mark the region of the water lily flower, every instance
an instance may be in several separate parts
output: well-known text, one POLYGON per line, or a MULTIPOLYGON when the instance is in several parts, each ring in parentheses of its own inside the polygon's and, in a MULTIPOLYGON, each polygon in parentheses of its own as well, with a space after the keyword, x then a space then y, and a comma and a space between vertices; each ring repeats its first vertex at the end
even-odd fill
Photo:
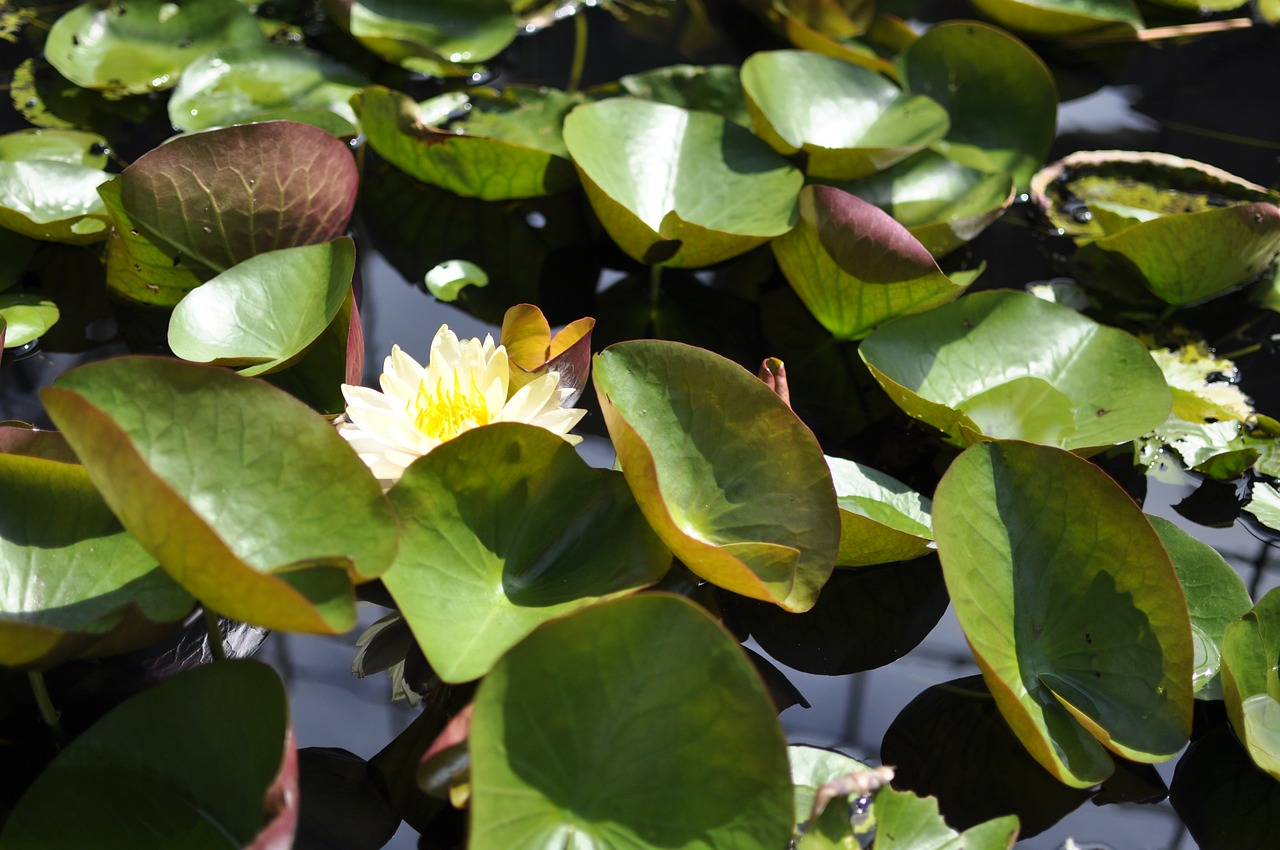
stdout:
POLYGON ((491 338, 461 340, 443 324, 432 341, 428 365, 424 367, 396 345, 385 361, 380 381, 381 391, 343 384, 342 389, 347 405, 345 419, 337 427, 387 490, 413 461, 467 430, 498 422, 522 422, 547 429, 574 445, 582 438, 568 433, 587 411, 560 405, 574 391, 560 387, 559 374, 553 370, 526 384, 508 398, 509 368, 506 350, 491 338))

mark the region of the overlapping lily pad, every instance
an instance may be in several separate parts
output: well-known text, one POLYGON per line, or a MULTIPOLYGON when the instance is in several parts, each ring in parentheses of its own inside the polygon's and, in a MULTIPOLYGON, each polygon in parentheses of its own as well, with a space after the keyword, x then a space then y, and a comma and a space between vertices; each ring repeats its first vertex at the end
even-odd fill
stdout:
POLYGON ((946 110, 929 97, 908 94, 875 72, 834 58, 804 51, 772 51, 753 54, 742 66, 741 77, 752 124, 757 134, 784 156, 804 152, 806 174, 816 178, 853 179, 879 172, 946 136, 950 123, 946 110))
POLYGON ((833 568, 839 543, 839 514, 830 474, 814 436, 770 389, 736 364, 705 350, 665 341, 639 341, 615 345, 595 357, 593 379, 605 420, 629 485, 650 524, 681 561, 703 578, 742 595, 775 603, 791 611, 809 610, 833 568))
POLYGON ((373 85, 356 96, 352 101, 370 145, 384 158, 415 179, 450 190, 462 196, 494 201, 536 197, 570 189, 578 182, 558 132, 563 116, 579 101, 562 93, 524 89, 522 99, 508 103, 505 114, 462 124, 469 131, 461 134, 438 128, 440 120, 424 115, 421 107, 403 93, 373 85), (523 109, 528 113, 522 116, 509 113, 523 109))
POLYGON ((113 177, 96 168, 65 161, 42 159, 13 161, 0 159, 0 226, 36 240, 83 244, 101 241, 107 237, 108 218, 96 189, 113 177))
POLYGON ((81 87, 132 94, 144 93, 172 87, 188 63, 210 50, 229 44, 263 41, 263 35, 253 14, 238 0, 190 0, 181 5, 160 0, 117 0, 109 4, 83 3, 63 15, 50 29, 45 47, 45 58, 65 77, 81 87))
POLYGON ((963 445, 990 438, 1020 439, 1079 451, 1124 442, 1145 434, 1163 422, 1171 408, 1170 392, 1161 372, 1140 341, 1122 331, 1098 324, 1072 310, 1025 293, 997 291, 978 293, 923 314, 898 319, 867 337, 858 351, 876 379, 903 411, 940 429, 963 445))
POLYGON ((686 108, 716 113, 741 126, 749 127, 750 123, 737 67, 726 65, 699 66, 675 65, 620 77, 615 85, 593 90, 593 94, 611 93, 619 89, 633 97, 686 108))
POLYGON ((175 354, 187 360, 245 367, 241 374, 254 375, 277 370, 303 352, 331 323, 349 295, 355 264, 355 244, 348 236, 329 243, 288 248, 256 255, 232 267, 189 293, 176 307, 169 322, 168 343, 175 354))
POLYGON ((907 560, 920 556, 932 549, 931 502, 892 477, 852 461, 828 456, 826 460, 831 472, 841 512, 841 540, 837 566, 846 567, 865 566, 907 560))
POLYGON ((324 55, 287 45, 250 43, 228 46, 201 56, 189 65, 170 97, 167 109, 171 124, 181 130, 192 132, 248 121, 288 119, 321 126, 337 135, 355 135, 356 117, 348 101, 369 82, 354 71, 324 55))
POLYGON ((148 644, 190 611, 194 603, 114 517, 80 465, 43 458, 6 453, 0 455, 0 586, 0 666, 45 669, 87 651, 122 651, 148 644))
POLYGON ((946 22, 933 27, 912 44, 900 58, 906 90, 936 99, 949 112, 951 125, 946 137, 932 147, 949 158, 980 170, 1011 173, 1017 185, 1024 188, 1044 161, 1055 134, 1058 96, 1053 76, 1038 56, 1019 40, 999 29, 975 22, 946 22))
POLYGON ((807 186, 800 192, 799 221, 791 231, 770 243, 783 274, 816 319, 838 339, 860 339, 890 319, 945 304, 958 296, 969 282, 960 274, 953 280, 943 273, 929 251, 897 221, 876 206, 839 189, 825 186, 807 186))
POLYGON ((492 58, 510 43, 516 35, 516 16, 507 0, 440 0, 430 3, 422 3, 415 0, 327 0, 327 4, 339 14, 353 36, 373 52, 410 70, 439 76, 449 74, 449 63, 479 63, 492 58))
POLYGON ((231 661, 194 668, 124 703, 87 730, 58 755, 9 815, 0 839, 6 848, 29 850, 50 846, 132 850, 145 847, 234 848, 268 849, 290 846, 298 815, 297 761, 284 687, 272 669, 253 661, 231 661), (76 817, 50 815, 64 810, 68 800, 76 800, 76 817))
POLYGON ((396 524, 375 480, 334 429, 299 402, 269 385, 218 368, 165 359, 130 357, 96 363, 67 372, 41 394, 47 410, 84 462, 92 481, 124 525, 179 583, 206 605, 232 618, 269 628, 319 633, 346 631, 356 622, 351 582, 378 575, 390 565, 396 546, 396 524))
POLYGON ((793 802, 784 739, 762 683, 734 640, 692 602, 664 595, 644 595, 594 606, 543 626, 510 651, 482 682, 476 700, 469 741, 472 787, 470 844, 524 850, 559 845, 569 840, 605 850, 645 847, 734 847, 743 850, 779 850, 792 834, 793 802))
POLYGON ((961 626, 1000 711, 1030 754, 1064 784, 1085 788, 1105 779, 1114 769, 1108 750, 1135 761, 1152 762, 1170 758, 1185 745, 1191 722, 1193 645, 1184 592, 1158 535, 1126 493, 1095 466, 1062 450, 1005 440, 972 446, 947 470, 934 495, 934 527, 947 586, 961 626))
POLYGON ((1223 690, 1232 726, 1256 765, 1280 781, 1280 675, 1275 662, 1280 655, 1280 590, 1272 589, 1244 616, 1226 627, 1223 643, 1223 690))
POLYGON ((696 268, 736 256, 790 230, 796 219, 796 198, 804 177, 747 130, 716 115, 631 98, 614 98, 576 108, 564 121, 564 138, 594 209, 605 228, 626 254, 644 263, 696 268))
POLYGON ((1016 816, 1000 817, 972 827, 963 833, 958 833, 949 827, 938 812, 937 801, 932 798, 921 798, 914 794, 885 787, 876 794, 873 801, 877 822, 877 833, 870 850, 1006 850, 1016 841, 1019 831, 1019 823, 1016 816))
POLYGON ((1050 39, 1121 38, 1130 37, 1143 28, 1143 20, 1135 4, 1130 0, 975 0, 975 7, 984 15, 1001 26, 1013 31, 1036 37, 1050 39))
POLYGON ((112 224, 106 247, 106 287, 114 293, 139 302, 164 307, 174 306, 189 292, 201 284, 202 279, 182 257, 161 249, 136 227, 125 210, 120 195, 121 180, 116 179, 99 186, 98 191, 112 224))
POLYGON ((1112 277, 1138 283, 1169 304, 1184 305, 1202 301, 1250 280, 1274 265, 1280 249, 1280 195, 1208 165, 1162 154, 1115 151, 1093 151, 1074 154, 1041 170, 1032 183, 1034 199, 1049 223, 1083 244, 1074 261, 1095 284, 1106 285, 1112 277))
POLYGON ((1016 191, 1010 174, 984 172, 961 164, 933 151, 923 151, 889 169, 843 188, 886 211, 902 224, 936 257, 940 257, 970 241, 1001 216, 1013 201, 1016 191))
POLYGON ((399 556, 383 579, 437 675, 447 682, 467 682, 486 674, 501 656, 539 625, 604 599, 635 591, 660 579, 671 564, 670 552, 646 524, 620 473, 591 469, 562 438, 543 429, 518 423, 501 423, 466 432, 413 463, 390 496, 404 526, 399 556))
POLYGON ((120 175, 121 201, 135 228, 162 249, 192 266, 203 267, 209 277, 261 252, 331 241, 343 234, 354 207, 358 177, 354 159, 345 143, 319 128, 294 122, 277 121, 225 128, 179 137, 139 158, 120 175))

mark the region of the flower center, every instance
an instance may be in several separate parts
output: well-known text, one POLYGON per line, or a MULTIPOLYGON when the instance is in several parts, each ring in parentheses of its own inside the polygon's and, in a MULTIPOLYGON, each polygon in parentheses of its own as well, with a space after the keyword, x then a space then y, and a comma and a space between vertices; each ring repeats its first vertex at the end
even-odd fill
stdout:
POLYGON ((429 391, 425 380, 420 383, 416 397, 410 404, 409 413, 416 428, 425 435, 444 441, 454 438, 464 431, 490 423, 491 415, 485 395, 476 384, 474 374, 469 379, 469 387, 462 388, 458 373, 453 374, 453 387, 445 387, 443 379, 439 380, 433 391, 429 391))

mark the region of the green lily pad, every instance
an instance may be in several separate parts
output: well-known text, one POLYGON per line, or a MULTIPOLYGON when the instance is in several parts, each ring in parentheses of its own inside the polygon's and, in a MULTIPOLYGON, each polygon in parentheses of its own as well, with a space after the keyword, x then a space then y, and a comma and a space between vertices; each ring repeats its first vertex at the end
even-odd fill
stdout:
POLYGON ((84 462, 92 480, 123 524, 179 583, 209 607, 229 617, 273 629, 327 633, 349 630, 356 622, 351 582, 374 577, 388 568, 395 554, 397 527, 375 479, 333 428, 301 403, 269 385, 218 368, 164 359, 126 356, 69 370, 41 394, 47 411, 84 462))
POLYGON ((861 339, 879 326, 896 317, 933 308, 955 299, 968 284, 947 278, 927 249, 886 212, 855 196, 828 186, 807 186, 800 192, 799 221, 791 231, 770 243, 781 270, 814 317, 839 340, 861 339))
POLYGON ((482 682, 476 696, 471 735, 471 846, 529 850, 572 843, 601 850, 630 850, 643 847, 679 847, 697 850, 731 846, 740 850, 779 850, 792 834, 793 800, 784 738, 762 683, 735 641, 700 608, 683 598, 647 594, 597 605, 544 625, 511 650, 482 682))
POLYGON ((570 189, 578 182, 558 137, 562 116, 578 102, 564 93, 526 93, 524 101, 506 101, 506 112, 458 125, 469 131, 461 134, 434 127, 419 105, 403 93, 372 85, 355 96, 352 102, 370 145, 385 159, 417 180, 444 188, 463 196, 495 201, 537 197, 570 189), (510 114, 524 109, 525 115, 510 114))
POLYGON ((611 346, 595 358, 592 376, 601 408, 626 479, 651 526, 684 564, 708 581, 748 597, 770 601, 792 611, 809 610, 832 571, 839 542, 839 517, 831 477, 816 439, 787 406, 760 381, 734 363, 705 350, 666 341, 637 341, 611 346))
POLYGON ((175 355, 191 361, 243 366, 242 374, 254 375, 279 369, 301 353, 322 334, 338 313, 349 293, 355 265, 355 244, 348 236, 329 243, 289 248, 258 254, 230 268, 189 293, 176 307, 169 322, 168 342, 175 355))
POLYGON ((802 826, 808 820, 812 811, 815 796, 820 787, 833 780, 853 772, 868 769, 868 765, 838 751, 807 745, 795 744, 787 747, 794 793, 795 823, 802 826))
POLYGON ((896 165, 861 181, 841 187, 884 210, 904 226, 935 257, 940 257, 970 241, 1001 216, 1013 202, 1015 189, 1012 177, 1007 174, 991 173, 968 167, 932 151, 923 151, 896 165))
POLYGON ((319 128, 294 122, 278 121, 219 129, 179 137, 142 156, 120 174, 121 201, 135 228, 163 250, 171 252, 193 267, 202 266, 211 273, 221 272, 253 255, 283 248, 329 242, 343 234, 354 207, 358 178, 355 162, 345 143, 319 128))
POLYGON ((1242 741, 1255 765, 1280 781, 1280 674, 1276 667, 1276 660, 1280 655, 1280 590, 1272 589, 1241 619, 1227 625, 1222 645, 1223 663, 1222 683, 1228 715, 1238 738, 1242 741))
POLYGON ((1226 626, 1247 613, 1252 608, 1252 600, 1238 573, 1210 546, 1196 539, 1168 520, 1154 516, 1148 516, 1167 550, 1183 587, 1191 621, 1195 653, 1193 685, 1197 699, 1222 699, 1221 679, 1218 675, 1221 664, 1221 647, 1226 626))
POLYGON ((44 56, 65 78, 84 88, 139 94, 173 87, 186 66, 200 55, 224 45, 245 42, 261 42, 264 37, 253 14, 237 0, 197 0, 180 4, 158 0, 117 0, 109 4, 84 2, 58 19, 49 31, 44 56))
POLYGON ((1264 525, 1275 530, 1280 530, 1280 492, 1273 486, 1264 482, 1254 482, 1250 492, 1250 501, 1244 509, 1264 525))
POLYGON ((387 60, 419 73, 439 73, 441 64, 483 62, 495 56, 510 44, 516 34, 516 18, 507 0, 440 0, 427 4, 412 0, 333 0, 329 5, 338 7, 352 35, 367 48, 387 60))
POLYGON ((0 664, 7 668, 46 669, 86 652, 107 654, 136 648, 152 642, 191 610, 195 601, 162 571, 137 541, 122 528, 91 483, 85 470, 76 464, 6 453, 0 455, 0 584, 0 664))
POLYGON ((828 456, 826 460, 831 472, 841 513, 841 543, 836 565, 840 567, 859 567, 906 560, 921 556, 933 548, 929 500, 890 476, 852 461, 828 456))
POLYGON ((878 172, 945 137, 950 125, 946 110, 929 97, 908 94, 875 72, 837 59, 805 51, 769 51, 752 54, 741 67, 741 80, 755 132, 783 156, 804 152, 806 174, 815 178, 854 179, 878 172))
POLYGON ((906 90, 936 99, 950 114, 951 130, 933 148, 947 157, 979 170, 1011 173, 1017 186, 1025 188, 1046 157, 1055 135, 1058 97, 1054 78, 1041 59, 1022 42, 1000 29, 974 22, 949 22, 933 27, 913 43, 900 58, 906 90))
POLYGON ((1062 450, 1005 440, 974 445, 953 462, 934 495, 934 527, 948 591, 975 658, 1003 716, 1031 755, 1061 782, 1083 788, 1103 781, 1114 769, 1108 750, 1135 761, 1152 762, 1173 757, 1186 742, 1191 723, 1193 645, 1184 593, 1160 538, 1128 495, 1097 467, 1062 450))
POLYGON ((728 65, 697 66, 689 65, 675 65, 620 77, 615 85, 593 90, 593 94, 610 94, 615 87, 629 96, 689 109, 715 113, 738 125, 749 127, 750 121, 737 67, 728 65))
POLYGON ((181 131, 192 132, 253 120, 263 120, 264 114, 274 118, 285 118, 291 113, 306 114, 312 111, 324 111, 332 114, 345 135, 355 135, 356 117, 348 101, 368 82, 361 75, 322 54, 286 45, 254 43, 230 45, 203 55, 189 65, 170 97, 167 108, 170 123, 181 131))
POLYGON ((1129 334, 1096 323, 1070 309, 1022 292, 997 291, 978 293, 923 314, 901 318, 871 334, 858 349, 877 381, 905 412, 936 427, 963 445, 989 438, 1022 439, 1077 451, 1121 443, 1148 433, 1166 419, 1171 403, 1168 385, 1143 344, 1129 334))
MULTIPOLYGON (((850 774, 870 771, 870 767, 840 752, 804 745, 792 745, 787 748, 794 790, 796 827, 793 845, 797 850, 842 850, 849 847, 857 847, 854 824, 848 812, 853 795, 838 796, 828 800, 827 795, 832 789, 830 783, 840 783, 850 774), (819 804, 819 813, 814 817, 815 801, 819 804)), ((868 832, 874 827, 874 810, 868 805, 857 817, 857 834, 868 832)))
POLYGON ((632 98, 614 98, 576 108, 564 121, 564 138, 591 202, 604 227, 625 253, 643 263, 698 268, 735 256, 790 230, 796 220, 795 201, 804 177, 747 130, 716 115, 632 98))
POLYGON ((204 848, 281 848, 290 845, 298 815, 297 761, 284 687, 272 669, 253 661, 230 661, 193 668, 119 706, 69 744, 30 788, 7 819, 0 842, 14 850, 35 850, 42 847, 92 847, 104 850, 150 850, 163 847, 204 848), (51 817, 61 810, 73 799, 82 817, 51 817))
POLYGON ((98 191, 112 223, 106 247, 106 286, 113 293, 132 300, 161 307, 173 307, 189 292, 201 284, 202 278, 178 256, 161 249, 138 229, 124 209, 121 197, 121 181, 117 179, 101 185, 98 191))
POLYGON ((1135 4, 1130 0, 974 0, 974 5, 983 16, 1012 31, 1039 38, 1050 39, 1068 39, 1082 37, 1120 37, 1131 36, 1143 28, 1143 20, 1135 4))
POLYGON ((876 793, 873 802, 876 814, 877 832, 870 850, 1008 850, 1016 840, 1019 832, 1019 822, 1017 816, 1004 816, 970 828, 963 833, 958 833, 947 825, 939 813, 937 802, 934 798, 921 798, 910 792, 898 791, 886 786, 876 793))
POLYGON ((83 244, 101 241, 107 237, 108 221, 103 203, 95 190, 113 177, 96 168, 57 160, 0 160, 0 226, 36 240, 83 244))
POLYGON ((0 297, 0 317, 6 322, 6 329, 3 348, 14 348, 35 340, 47 332, 59 319, 60 313, 56 304, 37 295, 20 293, 2 293, 0 297))
POLYGON ((543 429, 517 423, 501 423, 472 430, 439 446, 411 466, 390 496, 403 525, 400 554, 383 579, 437 675, 446 682, 465 682, 481 677, 510 649, 538 626, 603 599, 630 593, 659 580, 671 563, 671 554, 646 524, 620 473, 590 468, 563 439, 543 429), (450 613, 446 619, 439 616, 443 604, 450 613))
POLYGON ((109 147, 106 139, 96 133, 66 129, 29 129, 0 135, 0 161, 47 160, 59 161, 101 170, 107 164, 109 147))

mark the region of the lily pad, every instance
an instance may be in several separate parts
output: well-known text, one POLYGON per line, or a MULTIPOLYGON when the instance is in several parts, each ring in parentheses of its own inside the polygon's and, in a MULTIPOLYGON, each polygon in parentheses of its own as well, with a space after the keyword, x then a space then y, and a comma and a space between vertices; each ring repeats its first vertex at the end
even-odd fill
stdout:
POLYGON ((1240 576, 1215 549, 1193 537, 1168 520, 1154 516, 1148 516, 1167 550, 1183 587, 1191 621, 1195 653, 1193 682, 1196 698, 1210 700, 1223 698, 1219 672, 1221 665, 1221 647, 1226 626, 1247 613, 1252 608, 1252 601, 1240 576))
POLYGON ((107 237, 108 220, 104 206, 96 191, 97 187, 113 178, 97 168, 56 160, 0 160, 0 226, 36 240, 81 244, 99 242, 107 237))
POLYGON ((201 284, 202 278, 174 252, 162 250, 136 227, 125 210, 121 198, 121 181, 117 179, 99 186, 98 191, 112 223, 106 247, 106 287, 115 294, 136 301, 161 307, 173 307, 189 292, 201 284))
POLYGON ((799 221, 791 231, 770 243, 780 268, 813 316, 837 339, 860 339, 894 317, 930 309, 953 300, 963 291, 967 282, 953 281, 944 274, 928 250, 887 212, 842 190, 825 186, 807 186, 800 192, 799 221))
POLYGON ((320 110, 333 114, 344 135, 355 135, 356 117, 349 103, 351 97, 368 83, 354 71, 322 54, 286 45, 254 43, 233 45, 202 55, 189 65, 170 97, 167 108, 170 123, 180 130, 191 132, 254 120, 263 120, 264 113, 274 119, 320 110))
POLYGON ((47 669, 85 652, 121 652, 151 643, 191 610, 195 601, 162 571, 137 541, 122 528, 91 483, 85 470, 77 464, 7 453, 0 455, 0 571, 4 593, 0 601, 0 666, 22 669, 47 669))
MULTIPOLYGON (((738 125, 750 127, 750 120, 737 67, 728 65, 697 66, 689 65, 674 65, 636 74, 626 75, 618 79, 616 87, 626 94, 638 98, 685 108, 715 113, 738 125)), ((609 92, 613 87, 603 87, 592 92, 598 94, 609 92)))
POLYGON ((1127 494, 1097 467, 1062 450, 1008 440, 974 445, 954 461, 935 492, 933 519, 944 575, 959 622, 1001 713, 1030 754, 1061 782, 1080 789, 1103 781, 1115 769, 1107 750, 1140 763, 1172 758, 1186 742, 1191 725, 1193 644, 1184 593, 1159 536, 1127 494))
POLYGON ((278 121, 231 127, 178 137, 140 157, 120 175, 122 205, 136 228, 159 247, 215 274, 257 254, 284 248, 328 242, 343 234, 354 207, 359 174, 347 144, 319 128, 294 122, 278 121))
POLYGON ((297 759, 283 684, 269 667, 252 661, 230 661, 191 669, 117 707, 64 749, 30 788, 9 816, 0 839, 7 848, 27 850, 50 846, 132 850, 166 847, 203 848, 270 848, 290 845, 298 815, 297 759), (80 817, 51 817, 49 813, 63 810, 68 800, 75 800, 80 817))
POLYGON ((683 847, 695 850, 732 846, 741 850, 776 850, 786 845, 792 828, 793 799, 784 738, 762 683, 736 643, 701 608, 683 598, 648 594, 597 605, 543 626, 510 651, 479 685, 469 740, 472 785, 470 842, 474 846, 530 850, 572 842, 602 850, 628 850, 640 847, 683 847))
POLYGON ((1130 0, 974 0, 974 4, 981 14, 1009 30, 1038 38, 1051 39, 1130 37, 1143 28, 1143 20, 1135 4, 1130 0))
POLYGON ((556 371, 559 375, 559 387, 573 390, 573 394, 561 401, 561 407, 570 407, 576 402, 586 384, 590 368, 590 342, 595 320, 591 318, 577 319, 552 336, 549 323, 540 309, 532 304, 519 304, 510 308, 503 317, 500 342, 507 351, 510 373, 509 396, 545 372, 556 371))
POLYGON ((168 341, 174 354, 187 360, 245 367, 241 374, 252 375, 278 370, 309 347, 332 322, 349 294, 355 265, 355 245, 348 236, 331 242, 260 253, 230 268, 189 293, 176 307, 169 322, 168 341))
POLYGON ((441 64, 483 62, 495 56, 511 43, 516 34, 516 18, 507 0, 440 0, 427 4, 412 0, 331 0, 329 6, 338 8, 352 35, 366 47, 383 58, 413 71, 439 75, 441 64))
POLYGON ((60 313, 56 304, 37 295, 20 293, 2 293, 0 297, 0 317, 5 321, 6 329, 3 344, 3 348, 15 348, 26 344, 45 334, 59 319, 60 313))
POLYGON ((564 138, 591 202, 604 227, 623 251, 640 262, 681 267, 700 267, 736 256, 790 230, 796 219, 795 201, 804 177, 747 130, 716 115, 631 98, 614 98, 576 108, 564 121, 564 138))
POLYGON ((752 125, 758 135, 782 155, 805 154, 805 174, 815 178, 854 179, 881 171, 946 136, 950 125, 946 110, 929 97, 908 94, 875 72, 834 58, 804 51, 767 51, 753 54, 742 66, 741 77, 752 125))
POLYGON ((1055 135, 1058 97, 1053 76, 1040 58, 1018 39, 999 29, 976 22, 946 22, 934 27, 917 39, 900 58, 905 86, 909 92, 928 96, 939 102, 950 115, 951 127, 945 138, 932 147, 951 159, 980 170, 1010 173, 1019 187, 1025 187, 1045 159, 1055 135))
POLYGON ((912 793, 885 787, 876 793, 873 801, 877 822, 877 832, 870 850, 1008 850, 1016 840, 1019 832, 1019 823, 1016 816, 1007 816, 994 819, 970 828, 963 833, 958 833, 949 827, 938 812, 937 800, 930 798, 921 798, 912 793))
POLYGON ((66 129, 29 129, 0 135, 0 161, 49 160, 70 163, 100 170, 106 166, 109 148, 107 140, 96 133, 66 129))
POLYGON ((1055 227, 1073 236, 1082 246, 1074 260, 1086 275, 1121 278, 1135 281, 1169 304, 1184 305, 1204 300, 1246 282, 1273 266, 1280 251, 1280 195, 1205 164, 1161 154, 1114 151, 1079 152, 1040 171, 1033 181, 1033 196, 1044 217, 1055 227))
POLYGON ((349 630, 356 622, 351 583, 376 576, 390 566, 396 547, 396 523, 376 481, 333 428, 301 403, 269 385, 218 368, 165 359, 126 357, 87 365, 65 373, 41 394, 48 413, 84 462, 89 475, 121 522, 180 584, 209 607, 229 617, 273 629, 326 633, 349 630))
POLYGON ((841 544, 836 564, 840 567, 859 567, 906 560, 924 555, 932 548, 931 502, 892 477, 852 461, 828 456, 826 460, 831 472, 841 512, 841 544))
POLYGON ((985 172, 961 164, 933 151, 923 151, 887 170, 842 188, 881 208, 902 224, 935 257, 940 257, 970 241, 1001 216, 1014 200, 1015 189, 1011 175, 985 172))
POLYGON ((43 55, 65 78, 84 88, 137 94, 171 88, 189 63, 210 50, 229 44, 263 41, 263 35, 253 14, 237 0, 197 0, 180 4, 158 0, 117 0, 108 4, 84 2, 56 20, 49 32, 43 55))
POLYGON ((1237 735, 1258 767, 1280 781, 1280 674, 1276 667, 1276 660, 1280 655, 1280 590, 1272 589, 1244 616, 1226 627, 1222 647, 1224 664, 1222 682, 1228 716, 1237 735))
POLYGON ((831 476, 815 438, 789 408, 759 380, 734 363, 705 350, 665 341, 635 341, 612 346, 594 358, 593 379, 601 408, 626 479, 651 526, 684 564, 708 581, 748 597, 770 601, 792 611, 809 610, 832 571, 839 542, 839 517, 831 476))
MULTIPOLYGON (((838 783, 851 774, 871 771, 870 767, 840 752, 806 745, 792 745, 787 748, 794 790, 796 833, 793 839, 795 850, 837 850, 851 845, 842 842, 857 840, 852 837, 854 830, 849 813, 850 795, 828 799, 825 795, 831 791, 830 783, 838 783), (815 802, 819 810, 815 817, 815 802)), ((857 818, 859 832, 868 831, 874 826, 874 811, 868 806, 857 818)))
POLYGON ((630 593, 659 580, 671 564, 671 554, 646 524, 620 473, 590 468, 561 437, 537 427, 514 423, 499 423, 461 434, 414 462, 390 496, 403 525, 400 554, 383 579, 437 675, 446 682, 465 682, 481 677, 510 649, 538 626, 603 599, 630 593), (451 613, 442 619, 442 604, 451 613))
POLYGON ((1101 325, 1072 310, 1025 293, 998 291, 974 294, 924 314, 901 318, 871 334, 858 351, 879 383, 905 412, 936 427, 963 445, 986 439, 1021 439, 1076 451, 1125 442, 1147 433, 1164 421, 1171 407, 1170 392, 1159 368, 1139 340, 1117 329, 1101 325))
MULTIPOLYGON (((578 182, 558 137, 562 116, 578 102, 567 95, 530 95, 529 105, 538 121, 528 126, 509 119, 504 123, 497 119, 476 122, 476 135, 436 128, 417 103, 403 93, 372 85, 354 97, 352 102, 370 145, 385 159, 415 179, 450 190, 461 196, 493 201, 538 197, 572 188, 578 182), (484 130, 502 135, 483 135, 484 130)), ((470 128, 469 121, 459 126, 470 128)))

